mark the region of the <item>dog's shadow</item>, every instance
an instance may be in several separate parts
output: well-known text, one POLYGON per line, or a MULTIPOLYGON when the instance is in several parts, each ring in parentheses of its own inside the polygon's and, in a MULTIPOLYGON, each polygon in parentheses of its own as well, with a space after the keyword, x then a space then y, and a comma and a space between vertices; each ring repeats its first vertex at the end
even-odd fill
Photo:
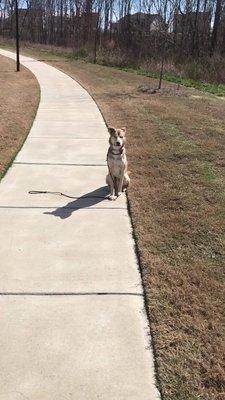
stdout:
MULTIPOLYGON (((92 207, 98 204, 106 199, 108 194, 107 186, 104 186, 99 188, 80 197, 75 197, 74 196, 75 200, 70 202, 67 204, 61 207, 59 207, 55 210, 51 212, 44 212, 44 214, 51 215, 64 219, 69 218, 72 214, 74 212, 80 209, 92 207)), ((72 196, 64 195, 66 194, 61 193, 62 197, 73 198, 72 196)))

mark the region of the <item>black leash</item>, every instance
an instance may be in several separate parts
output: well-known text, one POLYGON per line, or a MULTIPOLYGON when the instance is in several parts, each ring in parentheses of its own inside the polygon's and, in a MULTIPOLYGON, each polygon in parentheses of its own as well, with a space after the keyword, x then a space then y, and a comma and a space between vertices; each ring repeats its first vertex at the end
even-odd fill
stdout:
POLYGON ((67 198, 74 199, 93 198, 97 198, 104 199, 107 197, 99 196, 84 196, 76 197, 67 195, 61 192, 44 191, 40 191, 32 190, 27 193, 32 195, 39 194, 50 194, 59 195, 67 198))
MULTIPOLYGON (((45 191, 36 190, 32 190, 27 193, 33 195, 40 194, 52 194, 62 196, 68 198, 73 199, 94 198, 105 199, 108 197, 98 196, 86 196, 76 197, 67 195, 61 192, 45 191)), ((106 159, 109 173, 113 182, 115 188, 115 181, 111 173, 108 160, 108 156, 110 153, 114 155, 120 155, 123 153, 124 145, 120 148, 120 149, 119 153, 113 153, 113 151, 109 148, 107 153, 107 157, 106 159)))

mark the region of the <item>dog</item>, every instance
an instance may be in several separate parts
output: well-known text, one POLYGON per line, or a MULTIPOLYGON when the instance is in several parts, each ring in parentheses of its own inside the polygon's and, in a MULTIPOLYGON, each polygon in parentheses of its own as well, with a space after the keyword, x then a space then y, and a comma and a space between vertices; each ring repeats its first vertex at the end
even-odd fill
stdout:
POLYGON ((110 194, 108 195, 109 200, 114 200, 121 195, 123 191, 127 189, 130 183, 130 179, 128 175, 128 166, 125 148, 126 138, 126 128, 117 129, 113 127, 107 127, 110 135, 109 142, 110 145, 108 150, 107 157, 108 173, 106 177, 106 182, 108 186, 110 194))

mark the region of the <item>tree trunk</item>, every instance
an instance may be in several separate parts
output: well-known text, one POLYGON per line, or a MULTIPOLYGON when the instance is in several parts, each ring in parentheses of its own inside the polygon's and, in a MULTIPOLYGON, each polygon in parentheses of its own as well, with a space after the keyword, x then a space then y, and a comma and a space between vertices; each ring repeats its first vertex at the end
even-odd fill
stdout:
POLYGON ((217 0, 216 5, 215 17, 212 34, 211 41, 211 56, 212 56, 217 46, 218 34, 220 23, 221 16, 222 0, 217 0))

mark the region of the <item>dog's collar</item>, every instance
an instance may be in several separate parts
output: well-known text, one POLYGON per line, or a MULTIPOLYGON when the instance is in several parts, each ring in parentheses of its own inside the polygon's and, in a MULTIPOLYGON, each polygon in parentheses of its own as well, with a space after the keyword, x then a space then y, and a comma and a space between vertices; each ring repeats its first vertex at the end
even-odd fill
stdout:
POLYGON ((115 150, 110 147, 108 151, 108 155, 110 153, 114 155, 121 155, 122 154, 124 149, 124 145, 122 145, 119 150, 119 152, 115 152, 117 151, 115 150))

